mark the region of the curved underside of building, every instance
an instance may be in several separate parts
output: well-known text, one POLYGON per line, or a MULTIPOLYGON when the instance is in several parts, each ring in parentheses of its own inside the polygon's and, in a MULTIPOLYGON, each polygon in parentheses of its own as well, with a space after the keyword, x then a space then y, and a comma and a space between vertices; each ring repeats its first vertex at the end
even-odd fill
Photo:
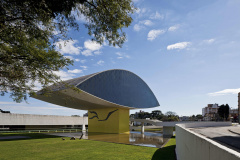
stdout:
POLYGON ((36 98, 48 102, 59 105, 64 106, 71 108, 87 110, 92 109, 108 108, 110 107, 134 109, 141 108, 148 108, 160 106, 155 96, 151 90, 145 82, 139 77, 135 74, 129 71, 117 69, 112 69, 114 70, 109 70, 69 80, 59 83, 60 84, 50 86, 49 89, 52 91, 50 96, 42 95, 43 91, 38 91, 36 98), (81 90, 73 89, 77 88, 81 90))

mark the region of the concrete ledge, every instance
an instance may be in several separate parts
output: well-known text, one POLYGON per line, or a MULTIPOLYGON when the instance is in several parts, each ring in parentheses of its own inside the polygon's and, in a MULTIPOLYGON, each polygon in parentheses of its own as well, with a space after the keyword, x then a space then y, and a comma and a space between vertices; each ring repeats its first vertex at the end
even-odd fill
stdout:
POLYGON ((163 129, 163 136, 173 136, 173 128, 175 127, 170 127, 164 126, 163 129))
POLYGON ((232 124, 229 122, 203 122, 201 123, 194 123, 180 124, 176 124, 176 149, 177 159, 180 160, 239 160, 240 158, 240 153, 239 153, 220 144, 203 136, 196 133, 188 129, 189 128, 203 127, 218 126, 228 126, 232 124))

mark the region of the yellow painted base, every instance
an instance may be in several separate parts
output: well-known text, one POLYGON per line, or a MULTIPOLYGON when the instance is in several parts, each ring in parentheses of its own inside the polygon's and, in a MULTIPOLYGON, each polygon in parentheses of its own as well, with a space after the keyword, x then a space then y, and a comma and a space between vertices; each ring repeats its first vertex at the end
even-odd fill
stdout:
POLYGON ((129 132, 129 109, 113 108, 106 108, 104 109, 99 109, 89 110, 88 113, 88 132, 92 132, 109 133, 120 133, 129 132))

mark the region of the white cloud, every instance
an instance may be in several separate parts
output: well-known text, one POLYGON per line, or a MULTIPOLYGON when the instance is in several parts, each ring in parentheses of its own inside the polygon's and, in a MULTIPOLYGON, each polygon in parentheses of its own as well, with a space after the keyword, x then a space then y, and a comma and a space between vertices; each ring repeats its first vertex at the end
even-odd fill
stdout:
POLYGON ((125 53, 121 52, 116 52, 116 55, 118 55, 117 59, 128 58, 130 58, 130 56, 125 53))
POLYGON ((84 60, 80 60, 80 64, 81 62, 82 64, 86 62, 86 59, 82 59, 84 60))
POLYGON ((212 38, 213 39, 204 40, 203 42, 210 44, 211 44, 216 40, 212 38))
POLYGON ((139 0, 132 0, 133 3, 137 3, 141 1, 139 0))
POLYGON ((122 56, 122 53, 120 52, 116 52, 116 53, 118 56, 122 56))
POLYGON ((164 17, 164 16, 160 14, 156 11, 156 13, 152 14, 150 17, 150 19, 163 19, 164 17))
POLYGON ((82 70, 87 70, 88 67, 86 66, 79 66, 84 69, 82 70))
POLYGON ((42 87, 41 83, 37 81, 35 81, 34 84, 33 90, 40 90, 42 87))
POLYGON ((147 10, 146 8, 139 9, 141 8, 137 8, 136 13, 140 16, 141 16, 148 11, 147 10))
POLYGON ((158 37, 159 35, 165 33, 165 31, 163 30, 150 30, 148 34, 148 38, 147 39, 151 41, 158 37))
POLYGON ((53 71, 53 73, 60 77, 61 80, 65 80, 72 79, 75 75, 71 73, 69 73, 61 70, 59 71, 53 71))
POLYGON ((181 26, 177 24, 178 25, 176 25, 169 27, 168 31, 175 31, 176 30, 181 26))
POLYGON ((95 51, 94 53, 95 55, 99 55, 103 52, 99 51, 95 51))
POLYGON ((50 112, 52 111, 56 113, 56 111, 61 110, 66 113, 69 109, 70 108, 54 105, 56 106, 49 107, 45 106, 47 107, 39 106, 33 106, 32 104, 30 105, 25 105, 21 103, 21 105, 15 106, 16 105, 5 106, 1 106, 2 109, 5 110, 9 111, 10 109, 11 113, 23 114, 27 114, 25 113, 30 114, 28 113, 33 114, 37 114, 48 115, 52 115, 54 114, 50 112))
POLYGON ((60 53, 65 54, 77 55, 81 53, 80 52, 82 48, 82 47, 77 46, 77 45, 75 44, 79 42, 77 40, 73 40, 65 41, 61 40, 55 43, 56 44, 56 48, 60 53))
POLYGON ((86 17, 82 14, 77 15, 75 16, 77 21, 81 22, 82 23, 88 23, 88 21, 86 17))
POLYGON ((75 70, 68 70, 69 73, 76 73, 74 74, 78 73, 82 73, 82 70, 78 69, 73 69, 75 70))
POLYGON ((141 25, 137 24, 135 24, 133 29, 135 30, 133 31, 140 31, 143 27, 141 25))
POLYGON ((84 48, 85 46, 86 50, 82 51, 82 55, 87 56, 93 56, 93 52, 96 56, 97 55, 101 54, 101 51, 99 51, 102 47, 103 46, 99 44, 95 41, 88 40, 84 42, 84 48))
POLYGON ((187 46, 191 44, 190 42, 179 42, 181 43, 177 43, 170 45, 167 46, 167 50, 178 49, 183 49, 187 47, 187 46))
POLYGON ((63 56, 69 59, 73 60, 75 59, 71 56, 63 56))
POLYGON ((221 91, 210 93, 207 94, 210 96, 219 96, 223 95, 238 94, 240 92, 240 88, 236 89, 225 89, 221 91))
POLYGON ((103 65, 105 62, 103 60, 99 60, 97 63, 97 65, 103 65))
POLYGON ((145 20, 140 22, 147 26, 152 26, 153 24, 153 22, 149 20, 145 20))
POLYGON ((54 30, 53 33, 55 35, 57 35, 61 33, 59 30, 54 30))
POLYGON ((65 57, 75 61, 78 62, 80 61, 80 59, 76 59, 72 56, 63 56, 65 57))
POLYGON ((87 56, 92 56, 93 55, 91 50, 84 50, 82 53, 82 55, 87 56))
POLYGON ((84 47, 88 49, 89 50, 93 51, 100 50, 102 46, 95 41, 88 40, 84 42, 84 47))
POLYGON ((133 31, 139 31, 145 28, 144 26, 152 26, 154 23, 150 20, 144 20, 142 21, 141 21, 137 24, 135 24, 133 29, 135 30, 133 31))
MULTIPOLYGON (((81 23, 88 23, 89 21, 85 16, 76 9, 74 9, 71 11, 71 15, 72 15, 77 18, 75 19, 81 23)), ((79 8, 77 7, 82 8, 84 7, 84 6, 80 4, 78 4, 76 8, 79 8)))

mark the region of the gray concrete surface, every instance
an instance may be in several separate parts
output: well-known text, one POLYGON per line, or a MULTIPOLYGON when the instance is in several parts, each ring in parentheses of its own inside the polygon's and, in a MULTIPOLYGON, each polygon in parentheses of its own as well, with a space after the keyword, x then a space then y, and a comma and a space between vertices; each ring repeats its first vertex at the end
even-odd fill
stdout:
POLYGON ((4 113, 0 113, 0 125, 84 125, 82 124, 88 125, 88 117, 81 117, 65 116, 47 115, 42 115, 26 114, 22 114, 4 113))
POLYGON ((208 127, 192 128, 188 128, 191 130, 195 132, 213 140, 223 145, 236 151, 240 153, 240 126, 228 126, 226 127, 208 127))

